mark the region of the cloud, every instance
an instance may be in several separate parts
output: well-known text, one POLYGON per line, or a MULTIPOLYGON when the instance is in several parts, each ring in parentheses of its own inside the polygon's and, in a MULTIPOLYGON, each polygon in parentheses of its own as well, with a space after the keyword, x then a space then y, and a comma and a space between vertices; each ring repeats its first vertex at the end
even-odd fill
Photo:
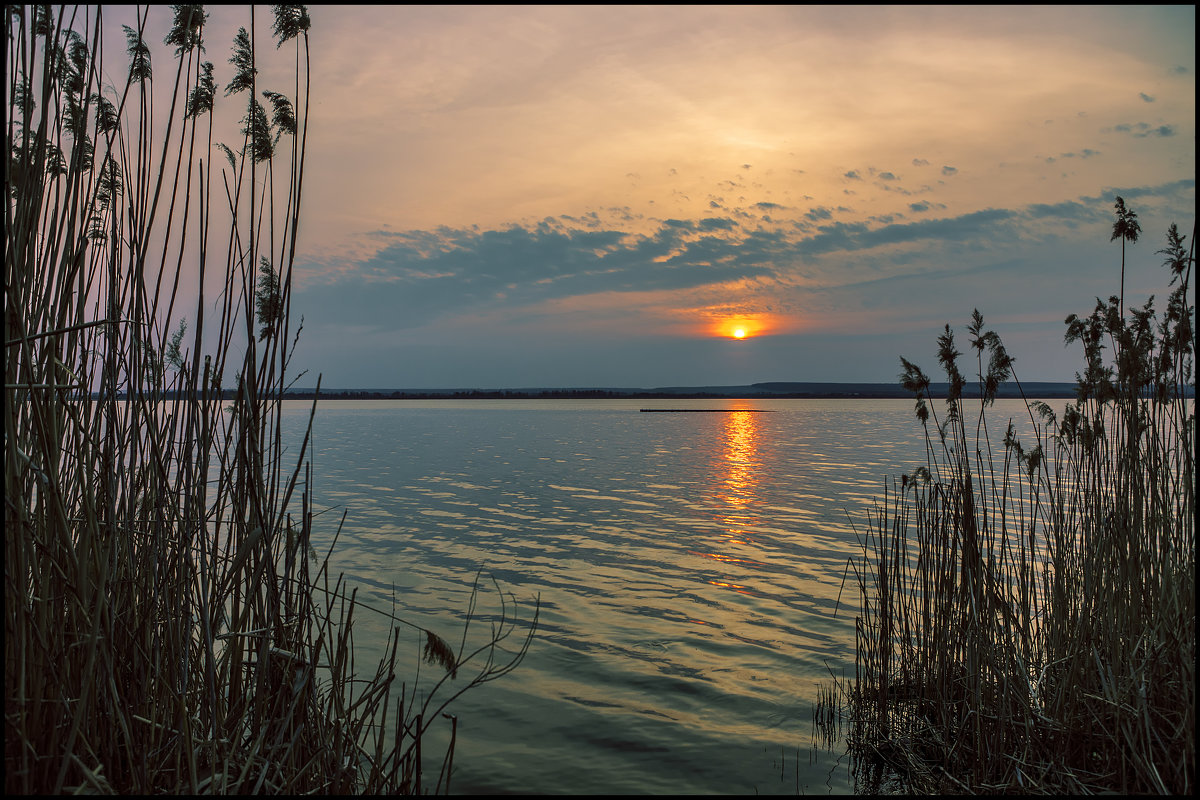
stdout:
POLYGON ((1061 203, 1051 204, 1034 204, 1029 206, 1024 210, 1029 218, 1041 220, 1055 220, 1082 222, 1108 220, 1109 212, 1107 206, 1096 202, 1084 203, 1073 201, 1066 201, 1061 203))
POLYGON ((1129 133, 1137 138, 1145 138, 1150 136, 1167 137, 1173 136, 1177 133, 1173 125, 1162 125, 1155 127, 1145 122, 1138 122, 1136 123, 1123 123, 1113 126, 1112 130, 1116 132, 1129 133))
POLYGON ((1171 183, 1154 186, 1126 187, 1105 187, 1099 196, 1080 198, 1083 202, 1088 203, 1111 204, 1115 196, 1119 195, 1127 199, 1140 198, 1175 198, 1182 202, 1194 204, 1195 179, 1182 179, 1171 183))
POLYGON ((675 291, 739 280, 771 277, 786 248, 786 239, 774 232, 743 229, 730 218, 666 220, 651 234, 633 234, 613 229, 583 229, 559 220, 545 220, 533 226, 514 225, 500 230, 451 229, 443 227, 431 231, 377 232, 388 244, 348 275, 343 273, 331 284, 314 285, 303 290, 328 322, 363 324, 377 329, 418 327, 444 315, 505 306, 533 304, 550 299, 607 292, 675 291))
POLYGON ((732 230, 737 227, 737 223, 730 219, 726 218, 708 218, 699 221, 696 226, 698 230, 706 231, 721 230, 732 230))
MULTIPOLYGON (((489 229, 474 227, 374 232, 373 238, 384 245, 372 256, 296 286, 296 307, 327 326, 358 330, 371 337, 421 328, 441 319, 448 325, 478 317, 530 320, 563 313, 584 303, 619 310, 655 297, 655 307, 676 307, 703 292, 731 298, 747 287, 794 287, 798 278, 810 290, 865 274, 884 276, 928 258, 931 249, 958 248, 983 253, 1054 239, 1065 228, 1107 224, 1114 194, 1156 205, 1185 203, 1194 193, 1194 179, 1157 186, 1105 188, 1100 196, 1013 208, 989 208, 939 219, 926 216, 946 206, 930 201, 910 202, 907 211, 924 217, 907 221, 889 213, 861 221, 834 221, 834 209, 817 205, 799 219, 775 225, 733 216, 662 220, 646 230, 612 216, 598 226, 596 216, 544 218, 540 222, 489 229), (873 251, 869 260, 857 256, 864 251, 873 251)), ((298 264, 303 274, 313 275, 311 265, 298 264)))
POLYGON ((1008 223, 1017 217, 1017 212, 1006 209, 986 209, 955 217, 933 220, 889 224, 874 229, 861 222, 836 222, 820 227, 816 234, 795 244, 796 251, 804 255, 816 255, 837 251, 857 251, 924 240, 958 241, 984 236, 991 237, 1008 228, 1008 223))
POLYGON ((1163 125, 1156 128, 1152 128, 1144 132, 1134 134, 1135 137, 1142 138, 1149 136, 1168 137, 1174 136, 1176 132, 1173 126, 1169 125, 1163 125))
POLYGON ((894 173, 890 172, 881 172, 878 176, 881 180, 892 181, 898 180, 898 178, 894 173))
POLYGON ((844 177, 854 180, 861 180, 861 177, 857 170, 851 170, 845 173, 844 172, 844 177))
POLYGON ((927 159, 915 158, 912 161, 913 166, 926 166, 930 163, 927 159))
POLYGON ((958 170, 956 167, 950 166, 943 166, 941 170, 942 174, 946 176, 951 176, 957 174, 958 170))
POLYGON ((1147 103, 1151 103, 1155 102, 1156 98, 1145 93, 1140 92, 1139 96, 1143 101, 1147 103))

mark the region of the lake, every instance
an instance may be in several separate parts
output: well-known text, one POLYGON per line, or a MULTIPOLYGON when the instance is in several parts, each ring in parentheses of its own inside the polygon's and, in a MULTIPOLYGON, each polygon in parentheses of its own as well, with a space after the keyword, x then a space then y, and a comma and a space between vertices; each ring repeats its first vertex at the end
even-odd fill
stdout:
MULTIPOLYGON (((314 545, 323 554, 345 510, 347 516, 330 566, 359 588, 359 599, 436 632, 457 647, 476 574, 482 570, 476 631, 485 632, 501 608, 491 577, 518 602, 517 617, 527 623, 540 595, 540 623, 526 658, 511 674, 466 692, 448 710, 458 717, 452 793, 850 793, 846 757, 814 746, 812 715, 818 687, 832 673, 853 675, 857 588, 846 562, 859 551, 853 525, 863 531, 873 500, 883 496, 885 481, 924 463, 924 439, 910 400, 607 400, 326 401, 318 404, 311 450, 315 510, 314 545), (641 408, 704 409, 695 413, 642 413, 641 408)), ((372 671, 387 638, 387 619, 360 611, 355 623, 360 670, 372 671)), ((405 629, 399 679, 411 690, 425 639, 405 629)), ((1012 417, 1019 431, 1028 431, 1028 417, 1020 401, 999 401, 988 414, 996 431, 1012 417)), ((450 725, 444 720, 425 748, 426 781, 435 783, 450 725)), ((306 422, 310 402, 286 401, 286 422, 296 430, 306 422)), ((421 663, 418 700, 441 670, 421 663)))

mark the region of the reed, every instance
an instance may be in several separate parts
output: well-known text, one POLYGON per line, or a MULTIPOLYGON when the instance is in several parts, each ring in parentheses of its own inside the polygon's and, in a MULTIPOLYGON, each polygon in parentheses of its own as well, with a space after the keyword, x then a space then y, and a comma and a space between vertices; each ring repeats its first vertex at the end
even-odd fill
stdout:
POLYGON ((304 6, 273 6, 271 48, 259 48, 254 9, 232 45, 232 76, 220 97, 212 63, 204 61, 204 7, 181 4, 156 30, 148 18, 166 8, 138 9, 136 26, 126 26, 127 56, 118 68, 104 53, 105 7, 7 7, 5 283, 5 792, 417 792, 448 787, 452 748, 437 783, 422 782, 421 739, 456 695, 511 671, 524 656, 537 621, 536 611, 515 649, 503 644, 520 626, 501 592, 501 610, 482 646, 452 648, 437 634, 391 617, 390 645, 372 672, 356 672, 353 621, 365 608, 348 585, 316 553, 311 475, 305 461, 316 400, 297 450, 285 446, 282 405, 299 328, 290 306, 303 189, 309 102, 309 14, 304 6), (425 660, 439 666, 430 688, 396 681, 399 642, 406 625, 426 643, 425 660), (292 85, 264 91, 257 76, 267 56, 295 65, 292 85), (240 119, 240 144, 232 148, 213 139, 240 119), (171 59, 163 70, 152 57, 164 28, 171 59))
MULTIPOLYGON (((989 433, 988 409, 1002 380, 1017 380, 1012 359, 976 310, 967 329, 982 396, 977 407, 961 397, 966 379, 950 325, 939 338, 938 358, 951 386, 941 418, 929 394, 929 380, 917 365, 903 359, 902 384, 913 391, 927 446, 921 467, 890 485, 860 535, 861 557, 854 559, 862 610, 856 624, 856 675, 840 684, 850 721, 847 739, 858 789, 924 792, 1088 793, 1103 791, 1191 794, 1195 784, 1195 487, 1194 313, 1188 288, 1194 253, 1172 224, 1164 251, 1172 288, 1161 316, 1150 301, 1123 314, 1123 295, 1100 301, 1088 317, 1068 316, 1066 341, 1083 343, 1086 368, 1077 378, 1077 397, 1059 417, 1046 403, 1025 401, 1033 438, 1021 443, 1010 419, 1004 437, 989 433)), ((1118 201, 1118 226, 1134 215, 1118 201)))

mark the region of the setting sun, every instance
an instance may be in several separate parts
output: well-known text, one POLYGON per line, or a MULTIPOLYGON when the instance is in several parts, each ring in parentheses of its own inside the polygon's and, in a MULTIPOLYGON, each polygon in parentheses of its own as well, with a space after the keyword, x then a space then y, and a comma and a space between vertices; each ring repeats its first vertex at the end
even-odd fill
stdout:
POLYGON ((741 341, 747 341, 763 334, 770 330, 764 318, 739 315, 735 317, 715 320, 709 329, 712 334, 726 338, 741 341))

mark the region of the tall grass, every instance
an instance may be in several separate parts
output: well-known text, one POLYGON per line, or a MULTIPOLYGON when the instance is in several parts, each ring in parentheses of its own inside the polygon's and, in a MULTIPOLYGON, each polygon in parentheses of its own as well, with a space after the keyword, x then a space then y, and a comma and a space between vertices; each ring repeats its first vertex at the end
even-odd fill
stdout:
POLYGON ((927 446, 923 465, 893 484, 872 513, 855 566, 860 592, 855 677, 845 683, 850 723, 848 742, 860 790, 1070 793, 1106 791, 1190 794, 1195 785, 1195 331, 1189 284, 1193 255, 1173 224, 1164 251, 1173 289, 1160 316, 1149 302, 1122 315, 1122 296, 1098 302, 1089 317, 1068 316, 1066 340, 1083 344, 1086 367, 1077 377, 1077 399, 1059 417, 1045 402, 1025 401, 1033 438, 1022 444, 1010 419, 1004 436, 989 432, 988 410, 1002 381, 1016 378, 1012 359, 976 310, 967 330, 982 397, 977 408, 962 397, 966 379, 950 325, 938 339, 938 359, 950 382, 949 398, 940 417, 929 393, 929 377, 904 358, 902 384, 913 391, 927 446))
POLYGON ((314 551, 314 515, 305 431, 296 453, 284 447, 282 404, 299 329, 289 307, 304 185, 309 99, 309 15, 304 6, 274 6, 271 22, 275 47, 263 49, 253 9, 233 43, 230 81, 219 95, 212 63, 203 60, 206 16, 202 6, 139 8, 118 67, 105 54, 106 7, 8 7, 5 250, 5 783, 7 792, 269 792, 424 791, 449 788, 452 749, 436 782, 422 779, 421 739, 456 695, 513 669, 524 655, 537 618, 514 649, 503 645, 517 627, 506 600, 483 644, 467 653, 467 630, 457 651, 432 631, 416 629, 426 660, 439 666, 432 688, 395 680, 402 621, 396 619, 379 665, 365 675, 355 671, 353 621, 363 604, 314 551), (258 77, 267 56, 295 65, 292 85, 264 91, 258 77), (236 147, 213 142, 217 112, 241 123, 236 147), (172 60, 163 68, 151 57, 163 29, 172 60))

